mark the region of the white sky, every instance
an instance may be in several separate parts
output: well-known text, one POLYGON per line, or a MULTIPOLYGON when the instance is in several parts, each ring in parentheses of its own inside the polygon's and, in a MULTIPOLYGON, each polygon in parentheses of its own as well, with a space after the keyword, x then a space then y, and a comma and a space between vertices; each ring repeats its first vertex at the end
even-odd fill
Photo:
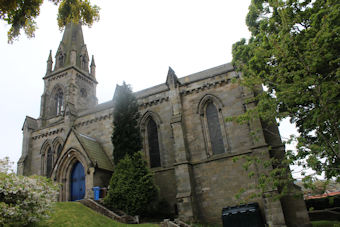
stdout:
MULTIPOLYGON (((232 58, 231 53, 232 44, 250 35, 245 24, 245 20, 250 0, 235 1, 217 0, 143 0, 132 0, 110 1, 90 0, 101 7, 101 19, 90 28, 83 27, 84 38, 90 56, 94 55, 97 68, 97 96, 100 103, 112 99, 116 83, 121 84, 123 80, 132 85, 134 91, 136 91, 165 82, 169 65, 174 69, 178 77, 180 77, 229 62, 232 58)), ((54 57, 63 34, 58 30, 56 18, 57 7, 46 0, 41 9, 41 13, 37 20, 38 28, 35 38, 28 40, 24 34, 12 45, 7 44, 7 33, 8 27, 1 20, 0 25, 0 58, 1 82, 0 97, 2 97, 0 116, 0 138, 1 144, 0 157, 9 156, 11 160, 15 162, 21 157, 22 133, 21 129, 26 115, 38 118, 40 111, 40 98, 43 92, 43 82, 42 78, 45 74, 47 57, 51 48, 54 57)), ((291 129, 285 126, 283 131, 286 136, 291 134, 291 129)))

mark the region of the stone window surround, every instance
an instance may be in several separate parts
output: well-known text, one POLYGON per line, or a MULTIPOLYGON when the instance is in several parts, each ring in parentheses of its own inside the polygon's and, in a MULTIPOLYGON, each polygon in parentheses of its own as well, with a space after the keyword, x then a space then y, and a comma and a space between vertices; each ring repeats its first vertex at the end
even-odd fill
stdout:
POLYGON ((149 167, 151 166, 150 163, 149 147, 148 140, 147 125, 150 119, 151 119, 156 123, 157 129, 158 139, 160 158, 160 167, 155 167, 151 169, 155 169, 166 166, 165 165, 164 160, 163 154, 164 156, 164 152, 162 144, 161 132, 161 128, 162 122, 160 118, 156 113, 149 110, 148 111, 144 113, 142 118, 141 119, 139 124, 141 133, 144 153, 149 167))
POLYGON ((52 164, 54 161, 52 145, 50 141, 51 140, 45 140, 45 141, 42 146, 40 151, 41 161, 41 175, 46 176, 47 176, 47 155, 50 148, 52 151, 52 164))
POLYGON ((64 111, 65 103, 66 90, 62 84, 58 83, 57 84, 56 83, 51 91, 51 93, 47 94, 50 98, 48 99, 49 101, 47 105, 48 108, 49 106, 48 116, 51 118, 53 118, 57 116, 62 115, 64 111), (62 96, 61 105, 62 106, 57 105, 57 102, 61 101, 58 99, 60 95, 60 92, 62 96), (59 108, 59 112, 58 110, 57 108, 59 108))
POLYGON ((201 99, 198 105, 197 112, 200 116, 201 125, 203 133, 205 148, 207 158, 208 158, 214 155, 212 149, 209 132, 208 123, 206 115, 206 109, 209 103, 213 103, 215 106, 218 112, 218 118, 221 129, 221 131, 224 147, 224 153, 225 153, 229 150, 229 146, 228 139, 225 127, 224 119, 223 115, 222 110, 224 106, 222 102, 219 98, 214 95, 210 94, 205 94, 201 99))
POLYGON ((61 137, 57 137, 53 140, 52 145, 53 151, 55 163, 59 157, 57 157, 61 154, 58 153, 60 148, 59 148, 60 146, 62 150, 63 143, 64 143, 62 138, 61 137))
POLYGON ((42 175, 49 177, 50 173, 51 174, 50 172, 48 176, 47 169, 47 161, 48 153, 49 149, 51 149, 52 155, 52 160, 51 173, 52 171, 56 161, 58 158, 58 147, 63 145, 63 141, 61 137, 56 137, 53 141, 52 143, 50 139, 45 140, 45 141, 42 146, 40 151, 41 161, 41 171, 42 175))

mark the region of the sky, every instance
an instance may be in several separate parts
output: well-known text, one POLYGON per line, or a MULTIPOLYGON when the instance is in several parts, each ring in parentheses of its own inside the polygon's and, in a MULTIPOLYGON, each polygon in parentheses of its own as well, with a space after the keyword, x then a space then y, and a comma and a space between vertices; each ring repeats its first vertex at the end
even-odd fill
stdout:
MULTIPOLYGON (((83 27, 84 38, 90 56, 94 55, 96 66, 96 76, 99 83, 97 87, 97 96, 100 103, 110 100, 113 96, 116 84, 120 84, 124 81, 132 86, 134 92, 165 82, 169 65, 175 71, 177 76, 181 77, 232 61, 231 49, 233 44, 243 38, 248 38, 250 34, 245 24, 245 20, 250 0, 235 1, 217 0, 143 0, 113 0, 109 1, 97 0, 91 0, 92 4, 96 4, 101 8, 100 15, 101 19, 90 28, 83 27)), ((9 28, 4 22, 0 20, 0 54, 1 86, 0 93, 2 100, 0 115, 0 139, 1 143, 0 158, 9 156, 11 161, 16 163, 20 157, 22 144, 22 133, 21 129, 26 115, 38 119, 40 112, 40 103, 44 85, 42 79, 46 72, 46 62, 50 49, 54 57, 63 33, 57 28, 57 7, 46 0, 42 6, 40 15, 37 19, 38 28, 33 39, 27 39, 24 33, 12 44, 7 44, 7 32, 9 28)), ((285 138, 295 129, 284 123, 280 128, 281 133, 285 138)))

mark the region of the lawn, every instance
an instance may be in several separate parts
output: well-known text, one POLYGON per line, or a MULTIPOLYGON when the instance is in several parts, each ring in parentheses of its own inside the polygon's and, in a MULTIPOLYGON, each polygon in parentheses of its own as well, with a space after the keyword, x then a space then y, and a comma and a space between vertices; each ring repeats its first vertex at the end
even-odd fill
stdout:
POLYGON ((312 221, 312 223, 313 227, 340 227, 340 222, 336 221, 312 221))
POLYGON ((106 226, 119 227, 133 227, 131 226, 138 227, 159 227, 158 225, 150 224, 138 224, 140 225, 132 224, 125 224, 117 222, 92 210, 89 208, 77 202, 57 202, 54 209, 49 219, 34 225, 31 225, 31 227, 41 227, 45 226, 62 227, 102 227, 106 226))

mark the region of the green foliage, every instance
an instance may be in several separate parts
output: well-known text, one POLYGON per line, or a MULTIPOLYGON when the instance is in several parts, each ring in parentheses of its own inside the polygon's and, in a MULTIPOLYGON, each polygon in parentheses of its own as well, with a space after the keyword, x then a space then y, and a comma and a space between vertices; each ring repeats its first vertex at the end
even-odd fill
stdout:
POLYGON ((147 167, 145 162, 140 152, 136 152, 132 156, 126 155, 124 159, 120 160, 120 161, 116 167, 111 179, 107 196, 104 199, 104 204, 108 207, 112 209, 117 209, 122 210, 127 213, 131 215, 142 215, 146 213, 150 204, 157 198, 158 190, 154 183, 153 176, 150 171, 147 167))
POLYGON ((0 168, 2 170, 6 170, 4 172, 0 172, 0 226, 6 225, 15 226, 22 226, 39 221, 47 217, 52 207, 53 202, 56 201, 58 189, 58 186, 51 182, 51 180, 43 177, 35 176, 31 177, 17 176, 13 173, 7 173, 8 159, 4 159, 0 161, 5 168, 0 168))
POLYGON ((79 22, 83 25, 91 26, 92 25, 94 21, 98 21, 99 19, 99 7, 95 5, 91 6, 90 2, 87 0, 63 0, 60 4, 58 12, 58 24, 60 28, 62 28, 71 22, 75 23, 79 23, 79 22))
POLYGON ((133 94, 131 89, 129 85, 124 82, 122 86, 117 85, 115 93, 114 100, 113 121, 114 129, 112 137, 112 143, 114 148, 113 153, 113 157, 115 165, 127 154, 131 156, 142 148, 141 140, 140 131, 138 124, 138 120, 139 116, 137 100, 133 94))
MULTIPOLYGON (((8 32, 8 42, 11 43, 20 36, 21 29, 23 29, 27 36, 30 38, 34 37, 34 33, 37 27, 35 21, 37 17, 40 13, 40 8, 44 0, 0 0, 0 19, 4 20, 7 24, 12 25, 8 32)), ((60 30, 67 24, 71 22, 77 23, 81 23, 85 25, 91 26, 94 21, 99 21, 99 7, 95 5, 91 6, 89 0, 48 0, 56 5, 60 4, 59 6, 58 17, 57 19, 60 30)))
MULTIPOLYGON (((292 178, 290 171, 288 167, 291 163, 291 160, 283 158, 284 159, 279 159, 275 157, 269 158, 265 160, 266 155, 260 151, 257 155, 245 155, 239 156, 235 161, 242 165, 242 167, 247 174, 249 178, 253 179, 257 182, 254 184, 249 184, 239 189, 238 193, 235 194, 235 198, 237 199, 240 204, 245 204, 250 202, 255 198, 264 197, 262 196, 270 197, 275 200, 282 198, 284 196, 289 195, 297 197, 302 197, 302 191, 297 190, 293 187, 295 179, 292 178), (269 193, 267 192, 277 191, 277 193, 269 193)), ((309 188, 313 183, 308 181, 309 188)))
POLYGON ((250 6, 246 21, 248 27, 251 32, 251 38, 247 41, 243 39, 233 45, 233 63, 238 71, 242 72, 241 84, 251 89, 255 96, 247 101, 258 103, 254 109, 248 109, 246 113, 233 119, 245 123, 254 117, 258 117, 276 124, 275 119, 281 120, 288 117, 297 127, 300 136, 295 137, 297 144, 297 151, 288 153, 287 158, 305 168, 312 168, 318 174, 324 173, 327 179, 334 177, 340 180, 340 84, 340 2, 336 0, 307 0, 275 1, 253 0, 250 6), (265 91, 262 91, 261 85, 265 86, 265 91))

